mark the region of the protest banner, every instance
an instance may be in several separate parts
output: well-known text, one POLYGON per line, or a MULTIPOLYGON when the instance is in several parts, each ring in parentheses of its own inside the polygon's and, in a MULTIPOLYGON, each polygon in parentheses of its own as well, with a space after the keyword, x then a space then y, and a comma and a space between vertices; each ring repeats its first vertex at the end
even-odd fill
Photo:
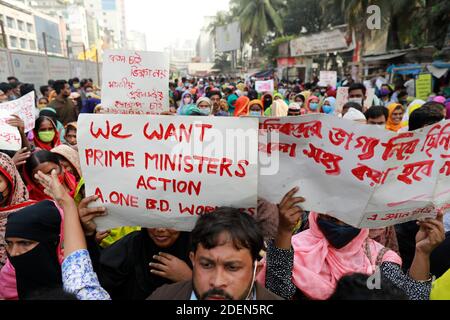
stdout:
POLYGON ((364 107, 367 109, 371 107, 372 107, 375 96, 375 89, 371 88, 368 88, 366 91, 366 100, 364 102, 364 107))
POLYGON ((25 132, 29 132, 34 128, 35 124, 35 95, 33 91, 18 99, 11 101, 5 102, 0 104, 0 110, 4 111, 3 116, 9 116, 14 114, 19 116, 24 122, 25 132))
POLYGON ((83 176, 86 182, 86 195, 99 195, 101 205, 107 208, 108 215, 96 220, 100 231, 121 226, 165 227, 183 231, 191 231, 198 216, 214 211, 218 206, 233 206, 251 214, 255 213, 257 198, 258 150, 258 118, 180 117, 124 115, 92 115, 82 114, 79 119, 77 137, 83 176))
POLYGON ((419 99, 426 101, 431 93, 432 93, 432 75, 430 74, 419 74, 416 80, 415 79, 416 98, 419 99))
POLYGON ((372 126, 363 125, 348 120, 326 115, 308 115, 303 117, 281 118, 260 118, 260 143, 259 147, 260 171, 257 196, 277 204, 288 191, 297 186, 301 189, 297 194, 305 198, 306 202, 301 204, 303 209, 330 215, 350 225, 361 228, 379 228, 421 218, 435 216, 436 209, 447 209, 450 205, 450 121, 442 122, 417 131, 398 134, 372 126))
POLYGON ((114 50, 108 50, 104 52, 103 64, 102 106, 106 113, 119 114, 158 114, 169 110, 169 95, 168 91, 169 75, 169 59, 167 53, 157 52, 149 52, 114 50))
POLYGON ((273 80, 260 81, 256 81, 255 84, 255 90, 259 93, 274 92, 274 80, 272 79, 273 80))
POLYGON ((319 79, 321 80, 318 82, 323 84, 323 86, 330 86, 336 88, 337 84, 337 72, 335 71, 320 71, 319 79))
POLYGON ((336 108, 337 112, 341 113, 344 105, 348 102, 348 87, 340 87, 337 89, 336 102, 336 108))
POLYGON ((19 132, 18 128, 9 125, 6 121, 11 118, 10 114, 5 110, 0 109, 0 150, 9 150, 16 151, 20 149, 22 144, 21 136, 19 132))

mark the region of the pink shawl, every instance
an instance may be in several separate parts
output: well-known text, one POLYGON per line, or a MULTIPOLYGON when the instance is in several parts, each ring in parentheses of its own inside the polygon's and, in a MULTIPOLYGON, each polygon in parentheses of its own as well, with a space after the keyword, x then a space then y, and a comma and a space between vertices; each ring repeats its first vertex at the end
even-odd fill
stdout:
MULTIPOLYGON (((362 229, 359 235, 355 238, 346 246, 340 249, 336 249, 330 246, 328 242, 318 227, 316 220, 319 214, 311 212, 309 216, 309 222, 310 228, 296 235, 292 239, 292 245, 294 252, 294 264, 292 274, 292 279, 295 286, 301 290, 308 298, 318 300, 324 300, 330 297, 333 293, 340 278, 345 275, 355 273, 374 274, 376 262, 379 253, 384 247, 380 244, 368 238, 369 229, 362 229), (365 249, 367 243, 369 248, 371 259, 369 260, 365 249)), ((401 259, 395 252, 388 250, 382 258, 382 261, 389 261, 401 265, 401 259)), ((265 265, 257 279, 261 284, 265 285, 265 265)))

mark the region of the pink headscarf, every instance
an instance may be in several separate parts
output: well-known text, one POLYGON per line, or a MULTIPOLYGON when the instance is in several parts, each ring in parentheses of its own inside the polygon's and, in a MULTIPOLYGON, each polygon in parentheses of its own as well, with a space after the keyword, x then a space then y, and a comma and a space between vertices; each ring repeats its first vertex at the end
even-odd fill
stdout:
POLYGON ((442 96, 437 96, 433 98, 433 102, 437 102, 438 103, 444 104, 446 100, 446 98, 442 96))
MULTIPOLYGON (((304 231, 296 235, 292 239, 292 245, 294 252, 294 264, 292 272, 292 280, 296 287, 300 289, 308 298, 318 300, 323 300, 327 299, 334 293, 337 283, 344 275, 355 273, 373 274, 375 271, 376 260, 380 251, 384 248, 382 245, 368 238, 369 229, 362 229, 358 236, 353 239, 350 243, 343 248, 337 249, 330 245, 317 225, 317 213, 311 212, 309 216, 309 223, 310 229, 304 231), (371 259, 370 261, 365 251, 366 241, 370 251, 371 259)), ((394 252, 390 250, 383 255, 382 261, 388 261, 401 265, 401 258, 394 252)), ((257 278, 260 283, 265 284, 265 266, 257 278)))

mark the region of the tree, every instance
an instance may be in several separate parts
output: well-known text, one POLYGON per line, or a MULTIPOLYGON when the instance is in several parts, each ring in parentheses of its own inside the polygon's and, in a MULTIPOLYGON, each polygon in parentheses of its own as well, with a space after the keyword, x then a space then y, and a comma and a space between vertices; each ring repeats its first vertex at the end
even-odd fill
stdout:
POLYGON ((244 42, 250 43, 256 48, 261 49, 268 38, 279 36, 283 34, 283 26, 282 19, 280 12, 284 7, 286 1, 280 0, 231 0, 231 10, 234 10, 239 18, 241 30, 244 42))

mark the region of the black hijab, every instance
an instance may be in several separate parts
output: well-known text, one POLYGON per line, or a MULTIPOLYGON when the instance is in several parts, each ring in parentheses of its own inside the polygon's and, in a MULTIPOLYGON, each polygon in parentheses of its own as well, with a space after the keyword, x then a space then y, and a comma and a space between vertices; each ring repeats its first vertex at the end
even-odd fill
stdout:
POLYGON ((62 287, 62 275, 58 257, 57 250, 60 240, 61 217, 59 211, 53 202, 47 200, 24 208, 9 215, 6 226, 5 238, 20 238, 39 242, 39 244, 31 250, 18 256, 10 256, 8 253, 8 258, 15 269, 16 275, 17 288, 19 299, 25 299, 33 295, 33 293, 41 290, 62 287))
POLYGON ((171 247, 164 249, 158 247, 149 236, 146 228, 139 231, 133 232, 102 251, 100 258, 100 272, 97 272, 102 286, 107 290, 113 300, 143 300, 150 296, 153 291, 163 285, 172 283, 170 280, 151 274, 149 264, 151 262, 157 262, 152 258, 160 252, 164 252, 172 255, 184 261, 191 267, 191 263, 189 258, 190 246, 190 233, 186 232, 181 232, 178 238, 171 247))

